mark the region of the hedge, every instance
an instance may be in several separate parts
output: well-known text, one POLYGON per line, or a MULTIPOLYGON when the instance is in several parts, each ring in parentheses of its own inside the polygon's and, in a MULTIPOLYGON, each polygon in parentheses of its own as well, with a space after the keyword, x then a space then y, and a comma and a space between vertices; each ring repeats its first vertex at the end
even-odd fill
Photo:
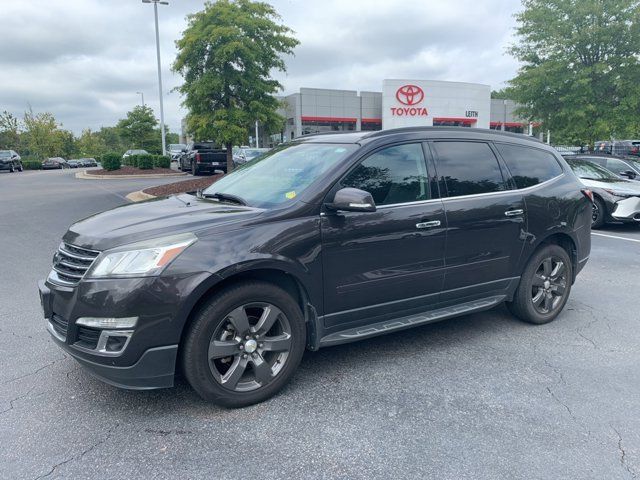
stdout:
POLYGON ((42 169, 42 163, 41 161, 33 160, 28 160, 20 162, 22 163, 23 169, 28 170, 38 170, 42 169))
POLYGON ((155 167, 160 168, 165 168, 169 169, 171 165, 171 159, 169 156, 155 155, 154 158, 154 163, 155 167))
POLYGON ((102 168, 109 171, 117 170, 121 168, 122 162, 120 155, 113 153, 108 153, 103 155, 101 159, 102 168))
POLYGON ((142 170, 146 170, 155 168, 154 167, 154 156, 152 155, 139 155, 137 161, 137 167, 142 170))

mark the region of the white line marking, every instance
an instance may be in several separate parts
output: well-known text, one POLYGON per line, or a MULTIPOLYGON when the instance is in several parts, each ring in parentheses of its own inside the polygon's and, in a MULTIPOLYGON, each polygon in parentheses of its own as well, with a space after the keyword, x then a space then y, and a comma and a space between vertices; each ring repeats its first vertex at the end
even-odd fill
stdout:
POLYGON ((592 232, 591 234, 597 236, 605 237, 609 238, 625 240, 633 242, 640 243, 640 239, 634 239, 620 236, 610 235, 599 233, 592 232))

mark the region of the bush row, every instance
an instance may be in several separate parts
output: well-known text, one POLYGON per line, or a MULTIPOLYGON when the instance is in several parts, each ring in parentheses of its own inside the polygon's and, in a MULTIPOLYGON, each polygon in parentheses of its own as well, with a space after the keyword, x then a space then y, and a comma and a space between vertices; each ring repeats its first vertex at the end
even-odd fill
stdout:
POLYGON ((170 168, 170 164, 171 160, 169 156, 156 155, 152 155, 132 155, 124 159, 123 162, 126 165, 142 169, 165 168, 170 168))
POLYGON ((33 160, 22 160, 21 163, 23 167, 24 170, 38 170, 42 169, 42 163, 41 161, 33 160))
POLYGON ((115 153, 109 153, 102 155, 100 160, 103 169, 110 171, 117 170, 121 168, 122 163, 121 156, 115 153))

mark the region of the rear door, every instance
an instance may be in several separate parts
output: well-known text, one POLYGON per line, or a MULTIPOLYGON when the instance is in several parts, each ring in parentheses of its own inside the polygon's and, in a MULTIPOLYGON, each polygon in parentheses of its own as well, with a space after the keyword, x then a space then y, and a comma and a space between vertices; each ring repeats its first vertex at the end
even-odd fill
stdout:
POLYGON ((509 176, 501 165, 491 143, 478 141, 443 140, 430 142, 433 151, 441 190, 446 196, 443 201, 447 218, 447 246, 445 256, 446 267, 442 300, 464 301, 503 293, 515 281, 517 265, 525 241, 522 233, 526 228, 525 207, 522 194, 514 188, 509 176))
POLYGON ((373 323, 385 316, 394 317, 425 310, 438 301, 444 278, 444 254, 446 235, 446 221, 435 178, 430 180, 425 160, 423 143, 417 142, 385 146, 367 156, 345 176, 333 191, 345 187, 354 187, 372 193, 378 211, 369 213, 351 212, 326 213, 322 218, 322 234, 325 325, 326 329, 341 329, 347 324, 360 324, 373 323))

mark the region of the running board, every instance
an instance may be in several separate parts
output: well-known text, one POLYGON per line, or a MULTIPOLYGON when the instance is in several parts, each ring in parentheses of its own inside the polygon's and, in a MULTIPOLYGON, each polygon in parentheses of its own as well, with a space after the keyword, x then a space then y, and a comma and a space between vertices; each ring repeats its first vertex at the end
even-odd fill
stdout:
POLYGON ((432 310, 426 312, 388 320, 369 325, 364 325, 341 331, 323 337, 320 341, 320 347, 324 347, 346 343, 405 329, 438 321, 458 316, 489 309, 501 303, 506 299, 506 295, 498 295, 468 302, 448 307, 432 310))

